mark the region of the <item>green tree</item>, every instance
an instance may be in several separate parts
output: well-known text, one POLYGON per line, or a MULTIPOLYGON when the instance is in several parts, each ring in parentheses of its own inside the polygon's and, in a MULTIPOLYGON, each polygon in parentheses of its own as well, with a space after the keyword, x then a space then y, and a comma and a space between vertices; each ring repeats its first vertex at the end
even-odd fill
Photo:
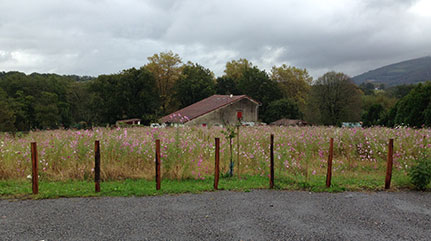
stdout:
POLYGON ((238 81, 238 88, 241 93, 247 95, 252 98, 262 103, 262 105, 259 110, 259 115, 262 120, 266 119, 265 114, 266 110, 268 106, 272 101, 277 100, 282 98, 282 92, 277 83, 269 78, 265 71, 260 70, 256 67, 255 67, 245 69, 241 77, 238 81))
POLYGON ((97 107, 94 111, 98 114, 97 122, 114 124, 117 120, 129 118, 144 118, 144 124, 148 117, 154 115, 159 107, 159 100, 156 89, 156 81, 155 81, 152 73, 148 71, 146 67, 142 67, 138 70, 134 68, 122 71, 120 74, 106 75, 102 75, 90 83, 90 90, 94 94, 92 106, 97 107))
POLYGON ((37 125, 35 117, 35 99, 33 96, 29 95, 26 96, 22 90, 20 90, 16 92, 13 104, 13 109, 15 110, 15 114, 16 118, 15 123, 16 129, 22 131, 26 131, 31 130, 31 129, 36 127, 37 125))
POLYGON ((369 82, 364 82, 360 84, 359 87, 364 93, 366 95, 372 95, 374 94, 375 86, 373 83, 369 82))
POLYGON ((413 84, 407 85, 403 84, 405 85, 400 85, 392 87, 386 90, 387 91, 387 95, 395 98, 400 99, 407 95, 412 90, 417 86, 413 84))
POLYGON ((407 125, 415 127, 420 127, 431 122, 429 111, 431 103, 431 82, 427 82, 424 84, 419 84, 404 97, 400 99, 396 106, 394 107, 393 114, 395 114, 394 119, 394 124, 399 125, 407 125))
POLYGON ((370 106, 365 112, 362 117, 363 125, 368 127, 377 125, 381 124, 384 117, 385 111, 383 105, 379 103, 378 103, 370 106))
POLYGON ((15 123, 15 119, 14 112, 11 107, 11 104, 6 92, 1 88, 0 89, 0 132, 6 132, 15 131, 16 129, 14 123, 15 123))
POLYGON ((273 66, 271 72, 271 79, 279 83, 282 90, 284 98, 289 98, 297 103, 301 104, 305 104, 305 100, 311 87, 312 80, 313 80, 306 69, 301 69, 283 64, 283 65, 279 67, 273 66))
POLYGON ((269 78, 268 74, 264 71, 261 70, 246 59, 241 59, 237 60, 232 60, 226 64, 225 75, 221 78, 218 79, 217 90, 218 88, 218 93, 229 94, 244 94, 262 103, 261 107, 259 109, 259 117, 262 121, 266 119, 265 114, 266 110, 270 102, 283 98, 283 94, 277 82, 269 78), (226 83, 226 87, 222 85, 226 83))
POLYGON ((174 88, 176 92, 175 97, 180 103, 180 108, 185 107, 212 95, 215 93, 215 83, 214 74, 209 70, 198 64, 189 63, 184 66, 182 71, 182 75, 175 85, 174 88))
POLYGON ((235 95, 239 95, 241 94, 239 90, 238 91, 237 83, 232 78, 225 76, 221 76, 223 77, 218 77, 216 81, 216 93, 219 94, 224 95, 228 95, 232 94, 235 95))
POLYGON ((96 115, 95 122, 98 124, 114 124, 117 120, 122 119, 122 103, 118 103, 118 94, 117 83, 120 79, 119 74, 113 74, 109 75, 99 75, 95 80, 90 83, 90 90, 94 95, 91 105, 93 110, 96 115))
POLYGON ((93 110, 92 103, 94 100, 94 94, 90 90, 90 83, 92 82, 86 81, 79 81, 72 83, 69 87, 67 91, 67 101, 70 105, 70 111, 72 118, 72 122, 76 124, 80 123, 84 125, 89 125, 97 120, 96 113, 98 113, 93 110))
POLYGON ((53 129, 57 128, 60 123, 61 117, 59 114, 59 109, 57 104, 58 102, 58 97, 55 93, 47 92, 42 92, 39 101, 35 106, 35 118, 37 123, 37 127, 41 129, 47 129, 45 128, 53 129))
POLYGON ((162 114, 167 114, 177 109, 178 107, 173 99, 174 93, 174 86, 178 79, 180 78, 182 70, 182 63, 181 59, 178 54, 175 54, 171 51, 167 52, 163 52, 159 54, 155 54, 148 58, 149 62, 145 67, 152 73, 156 82, 157 92, 161 101, 161 108, 162 114))
POLYGON ((287 98, 283 98, 283 99, 276 100, 270 103, 265 114, 265 117, 264 122, 270 123, 271 122, 284 118, 294 119, 298 119, 301 118, 301 114, 299 110, 298 106, 295 101, 292 100, 287 98))
POLYGON ((244 72, 248 71, 254 67, 252 63, 244 58, 240 58, 242 59, 229 61, 226 64, 225 71, 224 69, 225 74, 217 79, 216 90, 217 94, 229 94, 238 95, 245 94, 243 89, 240 89, 240 82, 244 77, 244 72))
POLYGON ((138 71, 134 68, 122 72, 119 84, 119 87, 121 91, 121 95, 119 99, 120 103, 123 103, 123 118, 133 118, 135 117, 142 118, 144 124, 149 124, 151 117, 148 117, 155 115, 160 105, 159 97, 156 95, 157 91, 156 82, 151 72, 145 67, 141 67, 138 71))
POLYGON ((361 117, 364 126, 381 125, 387 125, 387 118, 390 110, 396 103, 397 99, 388 96, 386 93, 382 92, 383 93, 375 93, 371 95, 362 95, 362 107, 363 111, 361 117))
POLYGON ((308 106, 306 116, 308 121, 314 123, 328 125, 341 125, 341 122, 346 121, 359 121, 361 114, 361 92, 357 86, 353 84, 352 80, 346 75, 342 73, 328 72, 318 79, 314 85, 312 86, 308 100, 308 106))
POLYGON ((425 126, 430 127, 431 125, 431 101, 430 101, 427 107, 424 111, 425 123, 424 122, 425 126))
POLYGON ((49 122, 45 121, 41 121, 46 117, 42 117, 42 113, 37 114, 37 111, 45 111, 51 108, 56 111, 52 113, 43 113, 49 115, 56 122, 55 126, 62 125, 68 127, 72 121, 72 117, 70 113, 70 104, 67 102, 66 95, 69 85, 75 81, 69 77, 52 74, 41 74, 35 73, 28 75, 18 72, 8 72, 0 77, 0 87, 4 89, 8 94, 9 98, 13 98, 12 106, 15 113, 15 127, 19 130, 29 130, 33 128, 52 128, 54 125, 46 126, 42 125, 49 122), (48 102, 49 106, 44 106, 46 102, 45 97, 51 97, 55 94, 57 103, 48 102), (53 114, 59 115, 54 117, 53 114))
POLYGON ((225 73, 225 77, 233 79, 235 81, 236 81, 242 78, 243 76, 244 71, 253 67, 252 63, 245 59, 242 58, 238 60, 233 60, 229 62, 226 63, 226 67, 224 71, 225 73))

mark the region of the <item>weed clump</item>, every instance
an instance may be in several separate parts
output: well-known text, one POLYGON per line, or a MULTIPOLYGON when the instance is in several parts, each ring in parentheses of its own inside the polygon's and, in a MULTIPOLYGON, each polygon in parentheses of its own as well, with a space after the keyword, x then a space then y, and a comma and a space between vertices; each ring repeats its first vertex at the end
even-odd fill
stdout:
POLYGON ((431 157, 427 156, 429 157, 424 157, 417 160, 415 165, 411 167, 411 168, 408 174, 413 185, 419 190, 424 191, 429 183, 431 182, 431 157))

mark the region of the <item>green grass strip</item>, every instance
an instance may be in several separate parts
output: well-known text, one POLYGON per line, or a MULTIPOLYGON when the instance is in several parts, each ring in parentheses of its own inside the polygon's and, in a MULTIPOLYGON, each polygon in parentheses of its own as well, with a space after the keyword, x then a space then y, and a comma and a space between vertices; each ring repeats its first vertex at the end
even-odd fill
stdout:
MULTIPOLYGON (((198 193, 208 191, 213 191, 213 178, 208 178, 204 180, 185 179, 187 180, 163 180, 159 192, 155 188, 155 182, 142 179, 128 179, 121 181, 105 181, 101 183, 101 193, 94 193, 94 183, 90 181, 68 181, 64 182, 54 181, 41 181, 39 184, 39 194, 33 196, 32 191, 31 181, 27 180, 4 180, 0 181, 0 198, 5 199, 46 199, 64 197, 89 197, 112 196, 149 196, 167 194, 192 193, 198 193)), ((301 190, 317 192, 367 191, 379 191, 383 190, 384 184, 384 177, 371 175, 363 177, 333 177, 331 188, 325 188, 325 176, 313 176, 307 181, 302 177, 284 177, 275 179, 275 188, 282 190, 301 190)), ((236 177, 225 178, 221 178, 219 184, 219 190, 248 191, 252 189, 265 189, 269 187, 269 178, 260 176, 245 176, 240 179, 236 177)), ((403 189, 412 187, 409 183, 408 177, 404 175, 395 175, 392 180, 392 185, 391 190, 403 189)))

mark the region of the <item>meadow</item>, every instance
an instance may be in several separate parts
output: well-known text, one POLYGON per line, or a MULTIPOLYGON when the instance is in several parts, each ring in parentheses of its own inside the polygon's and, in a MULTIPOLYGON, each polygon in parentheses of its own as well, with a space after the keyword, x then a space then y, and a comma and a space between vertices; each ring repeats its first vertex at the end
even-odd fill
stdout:
MULTIPOLYGON (((208 180, 214 176, 214 137, 220 137, 220 166, 222 175, 228 174, 230 158, 229 139, 225 137, 226 130, 220 127, 192 127, 164 128, 134 127, 132 128, 96 128, 92 130, 63 130, 37 131, 13 137, 9 134, 2 134, 0 144, 0 179, 12 181, 26 180, 31 173, 31 161, 30 142, 37 142, 39 157, 39 173, 41 181, 92 181, 94 174, 94 140, 101 140, 101 181, 136 180, 142 179, 150 181, 154 178, 155 140, 161 139, 162 179, 167 180, 208 180)), ((333 177, 338 179, 345 188, 354 187, 375 189, 384 183, 387 155, 387 145, 390 138, 394 138, 394 185, 401 188, 408 185, 407 172, 410 166, 431 147, 431 129, 398 128, 394 129, 379 127, 367 128, 303 127, 241 127, 239 141, 240 175, 245 178, 253 176, 267 177, 269 173, 270 146, 270 133, 274 134, 275 178, 286 182, 304 185, 325 179, 330 137, 334 138, 333 177)), ((237 137, 233 141, 233 159, 235 163, 234 175, 238 176, 237 149, 237 137)))

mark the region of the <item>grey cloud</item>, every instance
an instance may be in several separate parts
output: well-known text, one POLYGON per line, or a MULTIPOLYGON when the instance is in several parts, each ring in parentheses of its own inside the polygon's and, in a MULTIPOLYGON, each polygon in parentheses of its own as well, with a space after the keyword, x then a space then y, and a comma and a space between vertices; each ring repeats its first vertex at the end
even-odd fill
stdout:
POLYGON ((309 69, 315 78, 329 70, 343 71, 351 76, 388 63, 431 54, 431 34, 428 29, 431 25, 431 16, 420 16, 408 10, 418 1, 385 0, 283 1, 230 1, 226 0, 214 1, 191 0, 177 1, 173 0, 151 1, 128 0, 124 1, 84 1, 28 1, 0 1, 0 9, 4 10, 0 18, 0 70, 15 70, 29 72, 41 72, 52 71, 68 74, 95 75, 106 73, 114 73, 126 68, 143 66, 148 57, 158 52, 170 50, 178 53, 186 61, 197 62, 219 75, 223 73, 225 63, 233 59, 247 58, 260 67, 269 70, 273 65, 288 64, 309 69), (13 57, 11 53, 20 53, 30 58, 25 63, 13 57))

